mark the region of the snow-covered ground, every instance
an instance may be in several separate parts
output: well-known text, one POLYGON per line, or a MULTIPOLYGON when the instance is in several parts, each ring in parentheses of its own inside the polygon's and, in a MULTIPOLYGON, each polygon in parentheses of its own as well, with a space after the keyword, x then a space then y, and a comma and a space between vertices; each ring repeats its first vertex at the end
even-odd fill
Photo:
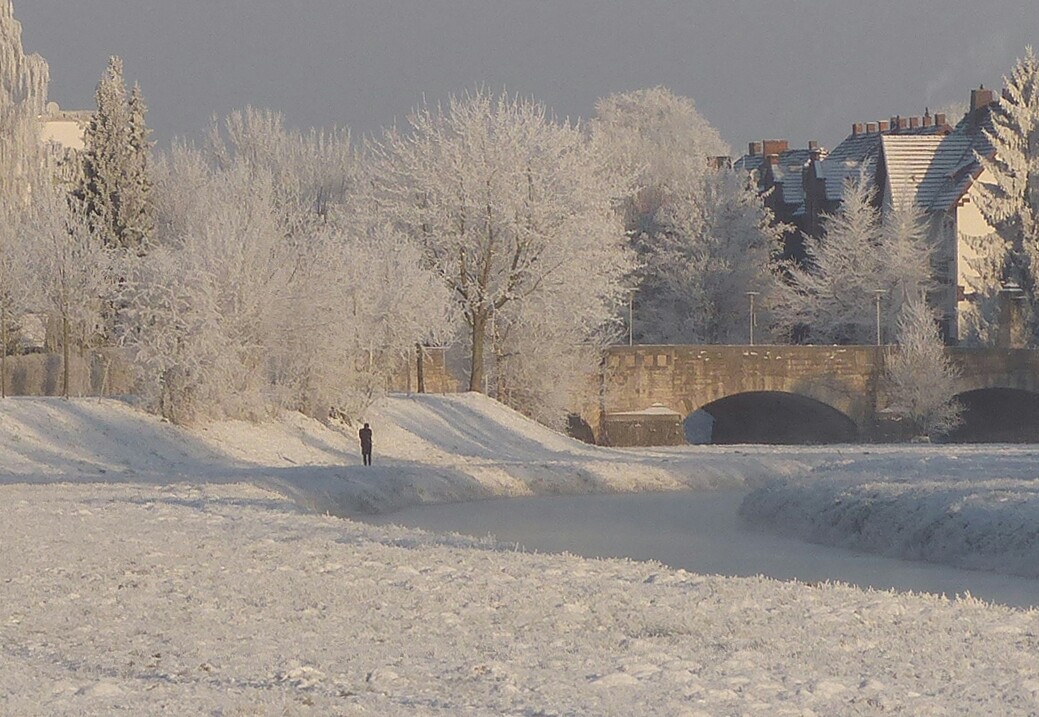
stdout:
MULTIPOLYGON (((478 397, 391 398, 372 412, 376 467, 361 467, 354 435, 295 417, 259 427, 229 422, 185 432, 111 401, 0 400, 0 701, 3 715, 213 714, 217 715, 573 715, 1034 714, 1039 701, 1039 613, 958 600, 752 578, 705 577, 649 563, 522 553, 481 540, 369 525, 320 513, 372 511, 415 503, 491 496, 760 485, 770 476, 793 476, 865 449, 717 449, 610 451, 574 444, 478 397)), ((1026 449, 1004 453, 964 448, 960 460, 980 466, 995 463, 1004 476, 1035 462, 1026 449)), ((907 453, 891 449, 874 454, 894 466, 944 461, 935 449, 907 453)))

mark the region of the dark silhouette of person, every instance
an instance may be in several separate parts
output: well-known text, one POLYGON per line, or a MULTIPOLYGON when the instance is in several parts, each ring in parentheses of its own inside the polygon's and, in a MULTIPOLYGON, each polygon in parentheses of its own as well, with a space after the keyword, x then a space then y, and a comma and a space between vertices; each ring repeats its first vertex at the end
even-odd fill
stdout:
POLYGON ((361 446, 362 457, 364 465, 370 466, 372 459, 372 431, 368 423, 364 423, 363 427, 359 431, 359 435, 361 446))

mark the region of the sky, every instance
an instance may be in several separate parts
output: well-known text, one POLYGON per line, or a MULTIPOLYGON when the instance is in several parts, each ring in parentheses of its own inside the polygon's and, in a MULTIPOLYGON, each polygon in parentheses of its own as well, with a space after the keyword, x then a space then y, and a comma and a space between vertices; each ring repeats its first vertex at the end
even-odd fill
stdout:
POLYGON ((357 136, 378 134, 382 127, 406 122, 408 112, 423 101, 434 102, 478 86, 536 97, 561 117, 586 119, 594 115, 596 100, 611 93, 661 85, 690 98, 739 155, 753 139, 786 138, 796 147, 815 139, 830 148, 848 134, 852 123, 920 114, 967 102, 972 86, 997 86, 1027 45, 1039 45, 1039 13, 1031 0, 369 0, 15 0, 15 16, 22 22, 24 49, 44 55, 51 67, 51 98, 67 109, 91 109, 94 89, 110 54, 124 58, 128 82, 139 81, 150 109, 149 122, 161 147, 175 137, 198 138, 212 118, 249 105, 280 110, 292 127, 347 126, 357 136))

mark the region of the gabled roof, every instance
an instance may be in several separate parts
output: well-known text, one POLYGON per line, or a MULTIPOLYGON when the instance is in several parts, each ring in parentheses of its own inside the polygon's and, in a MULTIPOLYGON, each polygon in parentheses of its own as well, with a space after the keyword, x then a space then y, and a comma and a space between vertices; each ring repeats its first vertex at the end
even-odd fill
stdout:
POLYGON ((850 135, 828 154, 826 158, 816 164, 816 177, 825 181, 826 199, 831 202, 838 202, 842 200, 846 180, 856 177, 865 164, 875 165, 880 157, 882 139, 886 137, 939 137, 949 132, 947 125, 930 125, 916 127, 870 132, 861 132, 850 135))
POLYGON ((925 210, 932 209, 936 201, 943 193, 962 162, 963 155, 970 148, 970 138, 965 135, 951 134, 947 136, 930 135, 924 136, 884 136, 881 141, 881 147, 888 191, 895 204, 908 199, 925 210))

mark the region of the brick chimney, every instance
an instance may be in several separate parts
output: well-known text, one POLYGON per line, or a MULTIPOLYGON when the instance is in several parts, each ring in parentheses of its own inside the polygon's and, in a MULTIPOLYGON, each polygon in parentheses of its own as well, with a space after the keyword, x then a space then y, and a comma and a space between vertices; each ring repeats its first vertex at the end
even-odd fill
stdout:
POLYGON ((888 120, 882 120, 878 122, 878 128, 880 132, 888 132, 891 126, 888 120))
POLYGON ((920 117, 914 116, 909 118, 909 127, 913 129, 919 128, 921 124, 920 117))
POLYGON ((930 113, 929 114, 929 109, 925 109, 925 113, 922 119, 922 123, 923 127, 931 127, 933 124, 933 119, 930 113))
POLYGON ((875 122, 866 123, 866 132, 869 134, 873 134, 877 133, 878 129, 878 124, 875 122))
POLYGON ((748 145, 748 154, 751 156, 757 156, 762 154, 762 144, 759 142, 750 142, 748 145))
POLYGON ((946 114, 942 113, 937 113, 934 117, 935 125, 939 126, 943 126, 947 124, 946 119, 946 114))
POLYGON ((899 117, 897 119, 897 126, 900 130, 909 128, 909 118, 899 117))
POLYGON ((865 125, 861 123, 856 123, 852 125, 852 134, 854 135, 865 134, 865 125))
POLYGON ((991 104, 996 101, 995 91, 989 89, 985 89, 982 84, 979 89, 971 91, 970 109, 973 111, 991 104))
POLYGON ((778 155, 789 150, 789 142, 785 139, 772 139, 763 141, 763 154, 768 155, 778 155))

